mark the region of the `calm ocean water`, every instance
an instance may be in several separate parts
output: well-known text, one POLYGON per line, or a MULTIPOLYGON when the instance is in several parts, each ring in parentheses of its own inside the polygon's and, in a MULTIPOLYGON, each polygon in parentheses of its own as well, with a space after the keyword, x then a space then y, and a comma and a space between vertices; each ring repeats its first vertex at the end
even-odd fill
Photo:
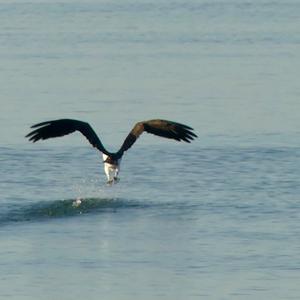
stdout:
POLYGON ((167 1, 101 0, 97 1, 1 0, 0 5, 0 105, 0 299, 108 299, 115 300, 144 299, 300 299, 300 198, 300 84, 300 39, 298 35, 300 7, 299 1, 167 1), (79 134, 31 145, 24 137, 32 124, 50 119, 67 117, 89 121, 109 149, 116 150, 136 121, 157 117, 176 120, 194 127, 199 138, 191 144, 183 144, 143 135, 123 159, 120 183, 112 187, 106 186, 101 157, 79 134), (79 197, 83 203, 76 208, 73 203, 79 197))

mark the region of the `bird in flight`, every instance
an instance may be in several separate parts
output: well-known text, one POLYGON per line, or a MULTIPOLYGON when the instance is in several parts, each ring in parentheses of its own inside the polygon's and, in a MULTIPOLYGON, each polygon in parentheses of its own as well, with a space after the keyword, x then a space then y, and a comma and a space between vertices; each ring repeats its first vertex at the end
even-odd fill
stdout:
POLYGON ((186 125, 171 121, 159 119, 155 119, 136 123, 117 152, 109 152, 103 145, 101 141, 91 126, 87 122, 71 119, 60 119, 56 120, 48 121, 36 124, 30 127, 35 129, 25 136, 31 141, 34 142, 51 138, 60 137, 78 131, 84 135, 93 147, 97 148, 102 153, 103 157, 104 169, 107 179, 107 183, 110 185, 117 182, 119 180, 118 176, 120 169, 121 160, 124 153, 126 151, 133 145, 140 135, 144 132, 150 133, 158 136, 179 141, 183 141, 189 143, 197 137, 192 128, 186 125))

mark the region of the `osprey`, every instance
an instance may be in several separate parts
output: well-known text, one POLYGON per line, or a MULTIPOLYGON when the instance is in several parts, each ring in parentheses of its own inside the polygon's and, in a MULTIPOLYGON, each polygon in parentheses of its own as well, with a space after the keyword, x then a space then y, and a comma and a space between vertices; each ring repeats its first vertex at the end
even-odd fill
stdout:
POLYGON ((119 150, 113 153, 106 150, 99 138, 91 126, 87 122, 71 119, 59 119, 57 120, 47 121, 33 125, 31 128, 37 128, 25 136, 31 141, 35 142, 39 140, 44 140, 50 138, 59 137, 78 131, 84 135, 93 147, 97 148, 101 152, 103 156, 104 170, 107 177, 107 183, 110 184, 118 182, 118 174, 120 170, 120 165, 123 154, 130 148, 144 131, 155 135, 179 141, 190 143, 197 135, 191 131, 194 129, 186 125, 171 121, 158 119, 137 122, 126 138, 119 150))

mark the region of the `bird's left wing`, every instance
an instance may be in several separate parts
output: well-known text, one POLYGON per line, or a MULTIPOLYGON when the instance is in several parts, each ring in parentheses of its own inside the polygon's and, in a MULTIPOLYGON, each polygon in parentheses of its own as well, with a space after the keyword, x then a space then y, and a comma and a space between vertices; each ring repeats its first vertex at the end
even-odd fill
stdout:
POLYGON ((145 131, 152 134, 166 138, 173 139, 179 141, 184 141, 190 143, 197 135, 192 132, 193 128, 183 124, 171 121, 158 119, 153 119, 155 120, 144 121, 136 123, 135 125, 126 138, 119 151, 118 152, 119 156, 120 156, 132 146, 141 134, 145 131))
POLYGON ((31 141, 35 142, 39 140, 43 140, 56 137, 60 137, 77 131, 81 132, 93 146, 103 153, 108 154, 108 151, 105 149, 97 135, 90 125, 87 123, 82 121, 71 119, 58 119, 60 120, 55 120, 43 122, 34 125, 30 128, 37 128, 25 136, 31 141))

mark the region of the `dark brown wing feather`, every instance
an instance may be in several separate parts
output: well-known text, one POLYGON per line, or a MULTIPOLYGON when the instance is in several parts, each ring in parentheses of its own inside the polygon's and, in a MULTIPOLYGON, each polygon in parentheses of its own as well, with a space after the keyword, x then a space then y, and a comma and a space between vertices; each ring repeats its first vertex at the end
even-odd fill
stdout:
POLYGON ((123 144, 118 152, 119 155, 122 155, 124 151, 128 150, 135 142, 140 135, 145 131, 152 134, 163 137, 180 141, 184 141, 190 143, 193 139, 197 137, 197 135, 191 131, 194 129, 186 125, 171 121, 158 119, 153 120, 145 121, 136 123, 136 124, 126 138, 123 144))
POLYGON ((77 120, 69 119, 58 119, 60 120, 55 120, 39 123, 30 127, 33 128, 37 128, 25 136, 31 141, 35 142, 39 140, 43 140, 56 137, 59 137, 78 131, 82 133, 92 145, 94 147, 106 154, 109 154, 107 150, 105 149, 97 135, 89 124, 85 122, 77 120))

